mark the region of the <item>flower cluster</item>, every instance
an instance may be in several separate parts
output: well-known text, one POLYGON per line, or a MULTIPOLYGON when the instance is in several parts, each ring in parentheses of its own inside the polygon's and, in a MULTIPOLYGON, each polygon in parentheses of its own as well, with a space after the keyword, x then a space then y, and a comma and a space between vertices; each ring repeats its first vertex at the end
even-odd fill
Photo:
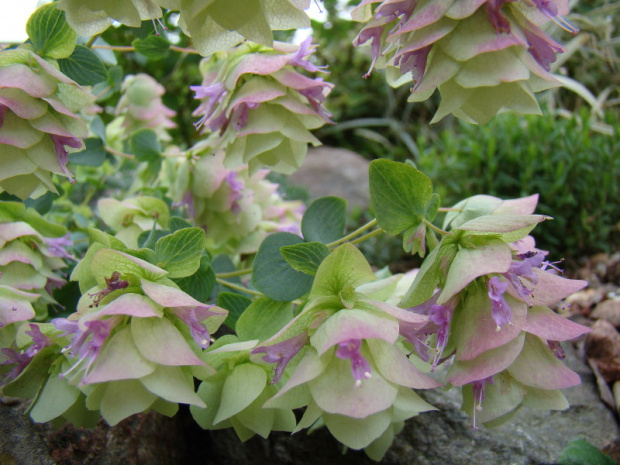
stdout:
POLYGON ((94 97, 47 62, 28 49, 19 48, 0 52, 0 80, 2 87, 0 91, 0 162, 3 168, 0 174, 0 191, 6 191, 23 199, 30 197, 36 198, 48 191, 56 192, 51 176, 54 172, 72 178, 66 165, 69 161, 69 151, 85 147, 82 140, 87 134, 87 125, 76 113, 94 101, 94 97))
POLYGON ((309 38, 299 46, 277 43, 271 48, 250 44, 244 44, 225 54, 217 54, 201 63, 201 68, 204 78, 201 85, 192 87, 201 103, 193 115, 201 117, 195 126, 206 134, 211 134, 210 139, 214 152, 226 151, 225 166, 230 169, 247 164, 251 175, 263 167, 289 175, 299 168, 306 154, 309 143, 316 145, 320 143, 309 131, 331 121, 323 103, 332 86, 321 78, 309 78, 296 71, 295 66, 311 72, 321 71, 308 59, 315 49, 309 38))
POLYGON ((210 250, 216 250, 228 253, 255 253, 266 234, 283 231, 300 235, 300 222, 305 207, 301 201, 286 201, 278 192, 278 185, 265 179, 267 171, 263 169, 251 174, 246 164, 231 170, 225 167, 225 154, 221 151, 212 154, 210 145, 204 143, 200 143, 188 151, 188 159, 167 160, 170 171, 166 175, 177 182, 171 186, 172 197, 181 205, 187 205, 191 217, 196 225, 205 229, 210 250))
POLYGON ((125 199, 121 201, 111 198, 100 198, 97 204, 100 218, 111 228, 116 232, 115 237, 122 241, 129 248, 138 249, 138 238, 143 232, 155 229, 167 229, 170 213, 167 204, 162 200, 157 198, 146 196, 140 196, 125 199))
POLYGON ((23 204, 11 202, 0 202, 0 363, 3 367, 0 371, 5 373, 5 380, 15 378, 44 345, 43 338, 38 338, 37 326, 31 323, 31 329, 35 343, 31 349, 25 352, 17 350, 15 343, 18 332, 29 328, 25 323, 34 319, 41 320, 48 316, 48 305, 56 303, 52 295, 53 288, 62 286, 65 282, 59 270, 67 266, 66 260, 75 260, 67 249, 72 243, 64 227, 46 221, 34 210, 24 208, 23 204))
MULTIPOLYGON (((486 123, 502 108, 528 114, 540 114, 540 109, 533 93, 561 85, 549 72, 556 54, 564 49, 539 28, 546 22, 552 20, 574 33, 573 28, 560 16, 568 12, 568 2, 564 0, 500 0, 428 1, 406 0, 384 0, 375 9, 371 20, 354 41, 355 46, 371 41, 372 64, 388 68, 388 75, 397 86, 412 80, 413 86, 409 101, 426 101, 438 88, 443 100, 433 119, 434 123, 450 113, 469 122, 486 123)), ((366 21, 371 17, 370 5, 381 0, 364 0, 353 13, 355 19, 366 21)))
POLYGON ((385 453, 395 433, 401 429, 406 419, 433 408, 419 397, 412 389, 427 389, 440 386, 440 383, 421 370, 408 357, 403 345, 406 335, 420 331, 429 325, 429 318, 372 298, 372 292, 380 293, 382 288, 363 287, 376 278, 360 251, 350 245, 343 245, 330 254, 320 265, 308 300, 300 314, 275 335, 252 350, 254 360, 275 363, 273 382, 283 384, 276 395, 264 405, 271 408, 291 408, 308 406, 296 430, 312 426, 320 418, 333 435, 344 444, 355 449, 364 449, 372 457, 378 459, 385 453))
POLYGON ((191 36, 194 44, 198 51, 205 56, 234 46, 245 40, 271 46, 273 41, 272 31, 310 27, 310 20, 303 10, 309 6, 309 0, 262 0, 249 2, 240 0, 231 3, 227 0, 207 1, 203 0, 105 0, 94 2, 85 2, 81 0, 60 0, 57 7, 66 11, 67 21, 81 36, 90 36, 103 32, 114 20, 132 27, 140 27, 143 20, 155 20, 163 16, 162 8, 171 9, 180 12, 179 24, 187 35, 191 36))
POLYGON ((49 399, 44 395, 34 400, 33 418, 38 421, 48 421, 58 416, 69 418, 78 410, 82 417, 87 410, 98 410, 103 418, 112 425, 132 414, 151 409, 170 415, 176 411, 178 403, 206 406, 194 391, 193 375, 205 376, 215 371, 199 358, 200 353, 210 345, 211 337, 227 316, 227 311, 216 306, 203 304, 182 291, 168 278, 166 271, 141 259, 112 249, 102 248, 100 244, 74 271, 71 278, 79 280, 81 287, 88 287, 91 282, 97 283, 83 294, 78 304, 77 312, 66 318, 55 318, 46 330, 56 346, 55 361, 50 365, 57 370, 51 373, 43 392, 47 389, 59 396, 67 395, 70 400, 61 407, 48 408, 43 417, 36 414, 39 403, 43 404, 49 399))
POLYGON ((446 219, 444 227, 451 226, 451 235, 445 237, 429 257, 429 265, 417 275, 412 287, 401 303, 415 313, 430 315, 438 330, 429 342, 423 330, 419 335, 422 342, 433 345, 440 356, 433 364, 449 359, 446 377, 450 385, 462 387, 464 398, 463 409, 483 424, 508 420, 522 405, 534 408, 564 409, 569 406, 560 390, 580 383, 579 376, 561 363, 563 355, 559 342, 574 339, 590 330, 564 318, 548 307, 584 287, 587 282, 566 279, 558 275, 556 269, 544 260, 546 253, 535 248, 533 239, 527 235, 534 226, 547 218, 532 214, 537 202, 537 196, 507 201, 488 196, 475 196, 458 204, 446 219))
POLYGON ((164 87, 148 74, 126 75, 121 88, 123 93, 115 110, 116 118, 106 126, 106 137, 107 143, 119 151, 123 150, 122 142, 126 140, 135 132, 141 129, 150 129, 154 131, 158 140, 165 142, 172 140, 166 129, 177 127, 171 119, 177 113, 164 105, 161 98, 165 91, 164 87))

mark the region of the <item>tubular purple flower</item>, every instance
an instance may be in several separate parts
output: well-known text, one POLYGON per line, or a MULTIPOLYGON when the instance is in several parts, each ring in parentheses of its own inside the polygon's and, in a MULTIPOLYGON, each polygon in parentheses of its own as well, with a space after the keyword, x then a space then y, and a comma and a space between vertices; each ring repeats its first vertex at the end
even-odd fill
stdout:
POLYGON ((485 396, 485 392, 486 384, 493 384, 493 377, 491 376, 484 379, 478 380, 473 383, 473 425, 474 430, 478 429, 476 422, 476 412, 482 410, 482 404, 484 400, 485 396))
POLYGON ((67 235, 61 237, 55 238, 44 238, 45 245, 47 246, 49 252, 56 257, 70 259, 76 261, 75 257, 67 252, 66 247, 74 245, 70 239, 70 233, 65 234, 67 235))
POLYGON ((371 40, 371 64, 367 73, 363 75, 363 78, 368 78, 371 73, 380 54, 381 48, 381 39, 384 29, 384 25, 380 25, 373 27, 367 27, 362 30, 354 40, 353 43, 356 47, 362 45, 371 40))
POLYGON ((293 337, 281 342, 268 346, 264 346, 258 347, 252 350, 252 354, 263 353, 267 354, 261 358, 266 362, 277 364, 274 370, 274 376, 271 384, 277 383, 281 378, 286 367, 289 362, 307 343, 309 339, 307 332, 303 332, 293 337))
POLYGON ((517 0, 487 0, 486 5, 487 14, 490 22, 492 23, 498 33, 509 33, 511 29, 510 28, 510 24, 505 16, 502 14, 501 9, 504 3, 516 1, 517 0))
POLYGON ((533 284, 537 284, 538 278, 534 271, 535 268, 539 268, 543 265, 546 253, 539 251, 531 251, 523 254, 516 255, 519 260, 514 260, 511 264, 508 272, 501 274, 513 285, 521 299, 527 302, 529 300, 532 291, 524 285, 520 278, 524 278, 528 280, 533 284))
POLYGON ((204 307, 190 307, 174 308, 173 311, 176 317, 183 321, 190 329, 192 337, 199 346, 203 349, 209 348, 211 338, 208 330, 202 322, 210 316, 217 315, 217 313, 209 311, 210 306, 206 306, 204 307))
POLYGON ((0 385, 7 381, 17 378, 21 373, 28 365, 33 357, 25 353, 21 353, 13 349, 7 348, 3 348, 1 351, 6 358, 8 359, 1 363, 0 362, 0 366, 7 365, 15 365, 12 369, 1 378, 0 379, 0 385))
POLYGON ((395 56, 394 63, 395 66, 399 66, 401 73, 405 74, 408 72, 412 72, 412 77, 414 84, 414 88, 419 83, 423 76, 426 68, 427 61, 432 45, 430 45, 423 48, 410 52, 406 52, 395 56))
POLYGON ((227 93, 224 83, 218 81, 217 83, 209 85, 190 86, 190 89, 196 93, 195 98, 198 99, 209 99, 200 104, 192 114, 194 116, 202 116, 200 120, 194 124, 197 130, 199 129, 206 123, 211 130, 216 130, 211 126, 217 118, 218 121, 222 116, 221 114, 216 118, 212 118, 214 110, 217 104, 220 103, 227 93))
POLYGON ((316 48, 316 45, 312 44, 312 37, 309 37, 300 44, 299 49, 295 52, 290 54, 288 64, 295 66, 299 66, 305 69, 310 72, 317 72, 330 73, 326 70, 327 66, 319 66, 321 67, 315 65, 305 58, 313 54, 316 48))
POLYGON ((34 357, 40 350, 46 347, 51 345, 52 341, 49 337, 42 333, 38 325, 34 324, 29 324, 30 330, 25 332, 25 334, 30 336, 33 342, 31 346, 27 349, 25 353, 30 357, 34 357))
POLYGON ((65 146, 69 146, 73 148, 78 148, 82 147, 82 141, 75 137, 70 137, 54 134, 50 134, 51 137, 54 144, 58 161, 63 171, 72 183, 75 182, 70 172, 66 166, 69 161, 69 156, 65 146))
POLYGON ((122 318, 122 316, 110 318, 106 320, 91 320, 84 323, 85 329, 82 329, 77 321, 68 320, 63 318, 52 320, 52 324, 57 328, 67 332, 63 335, 74 334, 71 343, 63 350, 68 351, 70 358, 79 357, 73 366, 67 371, 61 374, 65 377, 75 370, 77 371, 72 375, 74 379, 80 372, 84 372, 84 378, 88 373, 90 368, 97 359, 105 342, 111 331, 122 318))
POLYGON ((371 368, 370 364, 362 354, 360 350, 361 348, 362 340, 358 339, 350 339, 350 340, 339 343, 334 355, 341 359, 350 359, 352 374, 355 380, 356 380, 355 385, 360 387, 362 380, 371 378, 371 368))
POLYGON ((560 341, 552 341, 550 340, 546 342, 548 346, 551 350, 557 359, 562 360, 566 359, 566 355, 564 350, 561 346, 559 342, 560 341))
POLYGON ((237 171, 231 171, 225 176, 225 181, 230 187, 232 192, 231 193, 229 199, 231 211, 236 215, 241 211, 241 207, 238 202, 243 196, 242 192, 244 185, 242 181, 236 179, 237 177, 237 171))
POLYGON ((495 276, 488 281, 488 295, 492 304, 492 314, 497 326, 496 330, 499 331, 504 324, 511 324, 512 320, 512 310, 503 296, 506 291, 508 286, 508 282, 502 281, 496 276, 495 276))
POLYGON ((529 45, 529 52, 540 65, 547 71, 549 71, 551 63, 555 62, 556 58, 556 53, 564 52, 565 50, 562 46, 549 37, 542 31, 531 23, 522 29, 529 45))

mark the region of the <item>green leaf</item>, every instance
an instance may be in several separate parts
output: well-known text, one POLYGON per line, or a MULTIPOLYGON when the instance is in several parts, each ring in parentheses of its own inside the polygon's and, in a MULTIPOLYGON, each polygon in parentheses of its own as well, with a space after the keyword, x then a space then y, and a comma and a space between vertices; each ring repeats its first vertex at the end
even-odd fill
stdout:
POLYGON ((147 161, 145 162, 153 161, 159 158, 161 151, 161 146, 154 131, 149 129, 142 129, 132 134, 130 141, 130 147, 132 152, 138 161, 147 161))
POLYGON ((221 307, 229 311, 225 324, 231 328, 236 330, 236 325, 239 318, 252 302, 249 298, 237 293, 227 292, 220 292, 217 297, 217 306, 221 307))
POLYGON ((193 227, 193 225, 187 221, 182 218, 174 216, 170 218, 168 226, 171 232, 174 232, 180 229, 188 228, 193 227))
POLYGON ((604 454, 597 448, 582 438, 570 443, 567 448, 563 450, 558 461, 558 465, 614 465, 615 461, 610 457, 604 454))
POLYGON ((209 298, 212 291, 215 285, 215 273, 211 266, 209 258, 205 255, 202 255, 200 262, 200 266, 196 273, 183 278, 173 280, 179 287, 182 290, 200 302, 206 302, 209 298))
POLYGON ((204 231, 200 228, 185 228, 175 232, 158 240, 155 246, 156 262, 158 266, 168 271, 170 278, 179 278, 189 276, 193 274, 199 269, 202 256, 206 246, 206 241, 204 231))
POLYGON ((305 240, 309 242, 312 241, 327 244, 341 238, 344 232, 347 202, 343 199, 338 197, 331 196, 320 198, 313 202, 306 211, 302 219, 301 228, 305 240))
POLYGON ((71 154, 70 159, 70 163, 74 165, 91 166, 98 166, 102 165, 106 158, 107 154, 103 147, 103 143, 101 139, 97 138, 89 138, 84 141, 86 146, 84 150, 75 154, 71 154))
POLYGON ((269 338, 275 334, 287 324, 293 317, 292 305, 288 302, 277 302, 266 297, 262 297, 253 301, 251 305, 247 307, 236 323, 235 330, 240 339, 245 341, 257 339, 263 341, 269 338))
POLYGON ((58 64, 61 71, 66 75, 81 85, 93 85, 107 80, 108 76, 106 68, 95 53, 88 48, 81 45, 77 45, 74 51, 69 57, 58 60, 58 64))
POLYGON ((26 31, 33 45, 36 52, 43 57, 54 59, 62 59, 70 56, 76 47, 77 39, 77 33, 70 27, 66 21, 64 12, 57 9, 55 3, 49 3, 37 9, 29 18, 26 25, 26 31))
POLYGON ((51 420, 61 415, 74 404, 78 397, 80 392, 77 388, 69 384, 67 380, 58 376, 50 376, 50 377, 40 393, 33 408, 29 414, 35 422, 43 423, 51 420))
POLYGON ((152 35, 142 39, 140 38, 133 41, 132 44, 135 48, 137 52, 143 55, 150 60, 160 60, 166 57, 170 48, 170 44, 164 37, 152 35))
POLYGON ((308 243, 302 243, 290 246, 285 246, 280 249, 280 253, 293 269, 300 271, 309 275, 314 276, 320 264, 330 253, 328 248, 322 242, 312 242, 308 243))
POLYGON ((304 241, 299 237, 289 233, 282 232, 270 235, 263 241, 258 251, 253 265, 252 282, 256 289, 272 299, 278 301, 291 301, 303 295, 311 289, 313 277, 293 269, 282 256, 280 252, 281 247, 299 244, 304 241))
POLYGON ((348 243, 345 243, 333 251, 328 257, 324 259, 318 269, 310 295, 311 298, 322 296, 340 296, 351 291, 360 285, 376 279, 376 277, 364 256, 355 246, 348 243))
POLYGON ((425 218, 431 221, 435 217, 433 212, 438 206, 437 199, 432 197, 432 182, 427 176, 409 165, 388 160, 375 160, 370 163, 369 174, 371 204, 376 216, 379 226, 389 234, 394 235, 398 234, 405 230, 416 226, 425 218))

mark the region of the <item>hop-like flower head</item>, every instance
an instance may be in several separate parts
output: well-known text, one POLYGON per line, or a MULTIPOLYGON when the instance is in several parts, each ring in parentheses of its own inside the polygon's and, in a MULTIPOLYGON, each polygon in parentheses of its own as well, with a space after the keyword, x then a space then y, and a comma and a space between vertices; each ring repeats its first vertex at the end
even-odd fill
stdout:
POLYGON ((251 175, 262 167, 289 174, 298 169, 305 156, 308 144, 318 145, 319 141, 308 131, 331 121, 323 103, 332 86, 321 78, 311 79, 296 71, 293 67, 298 66, 306 70, 321 71, 308 58, 314 50, 310 37, 298 47, 279 43, 275 44, 273 49, 255 45, 243 45, 228 54, 217 55, 203 62, 202 67, 204 78, 202 85, 192 87, 201 103, 194 113, 199 119, 196 125, 204 133, 213 133, 212 140, 215 153, 223 149, 226 153, 225 166, 231 169, 248 163, 251 175))
POLYGON ((75 114, 94 100, 92 96, 50 64, 29 50, 21 49, 0 51, 0 163, 3 167, 0 177, 0 189, 22 198, 37 197, 48 191, 57 192, 50 175, 56 173, 72 178, 66 166, 69 160, 69 150, 83 148, 82 138, 88 134, 86 124, 75 114))
MULTIPOLYGON (((388 67, 388 79, 395 85, 401 85, 408 80, 413 81, 411 101, 425 101, 438 88, 443 100, 432 122, 438 121, 449 113, 472 122, 485 123, 503 107, 522 113, 540 113, 539 108, 533 93, 560 85, 558 81, 549 74, 550 64, 555 61, 555 54, 564 51, 562 47, 546 35, 539 26, 552 19, 570 30, 569 25, 559 16, 567 13, 567 2, 563 0, 544 1, 530 0, 489 0, 395 1, 385 0, 375 9, 374 16, 354 41, 355 46, 371 41, 372 50, 372 66, 388 67)), ((370 15, 370 5, 378 0, 363 1, 353 13, 354 19, 367 20, 370 15)))

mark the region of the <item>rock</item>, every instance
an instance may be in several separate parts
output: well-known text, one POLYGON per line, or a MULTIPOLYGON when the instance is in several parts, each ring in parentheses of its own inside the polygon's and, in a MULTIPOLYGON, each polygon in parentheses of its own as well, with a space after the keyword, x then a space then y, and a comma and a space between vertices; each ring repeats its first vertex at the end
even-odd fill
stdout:
POLYGON ((611 299, 606 300, 599 303, 594 310, 591 315, 592 318, 597 319, 603 319, 609 322, 617 328, 620 328, 620 297, 616 297, 611 299))
POLYGON ((361 156, 349 150, 324 146, 310 149, 302 166, 297 172, 290 176, 289 181, 293 184, 305 187, 308 191, 312 199, 332 195, 341 197, 347 200, 349 208, 353 207, 368 208, 370 200, 369 191, 369 176, 368 172, 369 162, 361 156))
POLYGON ((605 320, 598 320, 592 327, 592 332, 588 334, 585 344, 585 349, 586 357, 597 365, 601 375, 607 383, 612 383, 617 380, 620 380, 620 335, 613 325, 609 322, 605 320))

